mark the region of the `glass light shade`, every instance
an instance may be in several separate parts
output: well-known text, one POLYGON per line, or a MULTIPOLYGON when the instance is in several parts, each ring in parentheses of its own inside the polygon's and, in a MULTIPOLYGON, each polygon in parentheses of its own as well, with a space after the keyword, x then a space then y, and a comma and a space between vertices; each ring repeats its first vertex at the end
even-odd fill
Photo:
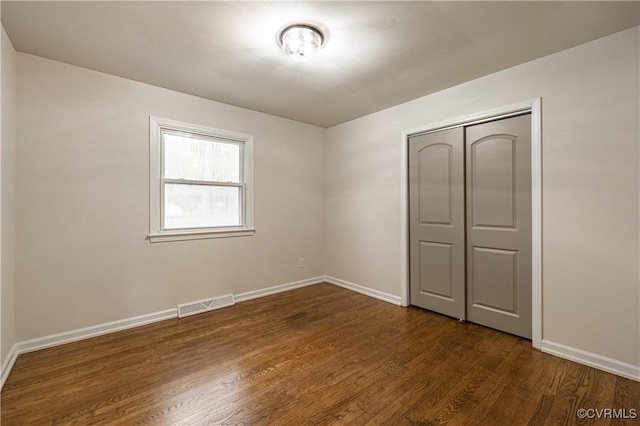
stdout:
POLYGON ((285 29, 281 34, 282 49, 284 54, 294 60, 299 61, 303 61, 308 59, 320 50, 324 40, 321 32, 316 28, 306 25, 294 25, 285 29))

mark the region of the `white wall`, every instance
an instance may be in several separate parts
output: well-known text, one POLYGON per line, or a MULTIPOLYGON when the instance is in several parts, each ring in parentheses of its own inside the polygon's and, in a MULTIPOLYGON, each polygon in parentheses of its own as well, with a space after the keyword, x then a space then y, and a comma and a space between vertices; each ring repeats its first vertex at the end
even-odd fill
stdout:
POLYGON ((9 351, 16 341, 15 334, 15 173, 16 119, 15 103, 16 81, 16 53, 3 27, 2 29, 1 40, 1 137, 0 167, 1 173, 0 179, 1 185, 0 237, 0 279, 1 283, 0 294, 1 304, 0 308, 1 316, 0 363, 4 365, 9 351))
POLYGON ((326 274, 395 295, 401 292, 400 225, 400 134, 404 130, 542 96, 543 147, 543 339, 633 365, 640 366, 639 185, 639 46, 639 29, 631 29, 331 128, 327 133, 326 160, 326 274))
POLYGON ((18 53, 17 126, 19 143, 17 147, 17 337, 19 341, 173 308, 179 303, 225 294, 251 291, 322 275, 324 271, 323 202, 324 133, 323 129, 32 56, 18 53), (255 236, 176 242, 150 243, 145 239, 149 229, 149 115, 254 135, 255 225, 255 236), (298 268, 298 257, 305 257, 305 269, 298 268))
MULTIPOLYGON (((328 129, 322 129, 20 53, 17 57, 16 237, 16 339, 20 341, 171 308, 183 302, 230 292, 240 293, 326 274, 393 295, 400 295, 400 131, 536 97, 543 97, 543 339, 636 365, 640 365, 639 176, 639 30, 635 28, 328 129), (158 116, 255 135, 255 208, 257 235, 250 237, 150 244, 145 238, 148 228, 148 115, 158 116), (306 258, 306 269, 298 269, 298 257, 306 258)), ((5 345, 5 316, 12 317, 12 306, 6 308, 5 272, 2 264, 2 340, 5 345)), ((3 224, 5 219, 5 125, 2 144, 3 224)), ((3 45, 3 85, 5 80, 5 50, 3 45)))

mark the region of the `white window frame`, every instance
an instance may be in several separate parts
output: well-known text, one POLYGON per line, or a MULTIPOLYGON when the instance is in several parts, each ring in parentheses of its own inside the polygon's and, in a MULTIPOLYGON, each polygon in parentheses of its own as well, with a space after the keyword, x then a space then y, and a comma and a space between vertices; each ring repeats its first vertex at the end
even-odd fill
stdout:
POLYGON ((150 116, 150 228, 148 237, 151 242, 176 241, 198 239, 233 237, 253 235, 255 231, 253 217, 253 136, 246 134, 186 123, 173 120, 150 116), (163 131, 186 133, 192 135, 198 135, 240 145, 241 149, 241 183, 233 185, 242 188, 242 213, 243 222, 240 226, 226 227, 214 227, 179 229, 163 229, 164 203, 163 199, 165 180, 170 183, 171 179, 164 179, 163 143, 162 136, 163 131))

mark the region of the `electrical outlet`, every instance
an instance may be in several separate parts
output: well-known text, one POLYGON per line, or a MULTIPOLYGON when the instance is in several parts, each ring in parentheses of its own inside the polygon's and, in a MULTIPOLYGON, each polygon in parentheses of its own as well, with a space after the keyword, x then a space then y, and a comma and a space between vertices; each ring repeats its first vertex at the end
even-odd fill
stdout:
POLYGON ((304 268, 305 266, 305 259, 303 258, 299 258, 299 268, 304 268))

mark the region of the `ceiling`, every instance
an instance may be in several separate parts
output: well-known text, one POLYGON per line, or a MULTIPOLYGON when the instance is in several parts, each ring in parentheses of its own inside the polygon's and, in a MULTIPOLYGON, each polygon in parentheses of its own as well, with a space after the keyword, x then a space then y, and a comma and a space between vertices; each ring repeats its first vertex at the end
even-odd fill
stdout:
POLYGON ((516 65, 638 25, 640 21, 640 2, 598 2, 457 2, 377 2, 247 2, 241 1, 217 2, 114 2, 12 2, 2 1, 2 23, 15 47, 19 51, 323 127, 329 127, 377 111, 516 65), (316 23, 327 33, 328 41, 322 52, 308 62, 294 62, 283 56, 276 43, 276 33, 286 24, 298 21, 316 23))

